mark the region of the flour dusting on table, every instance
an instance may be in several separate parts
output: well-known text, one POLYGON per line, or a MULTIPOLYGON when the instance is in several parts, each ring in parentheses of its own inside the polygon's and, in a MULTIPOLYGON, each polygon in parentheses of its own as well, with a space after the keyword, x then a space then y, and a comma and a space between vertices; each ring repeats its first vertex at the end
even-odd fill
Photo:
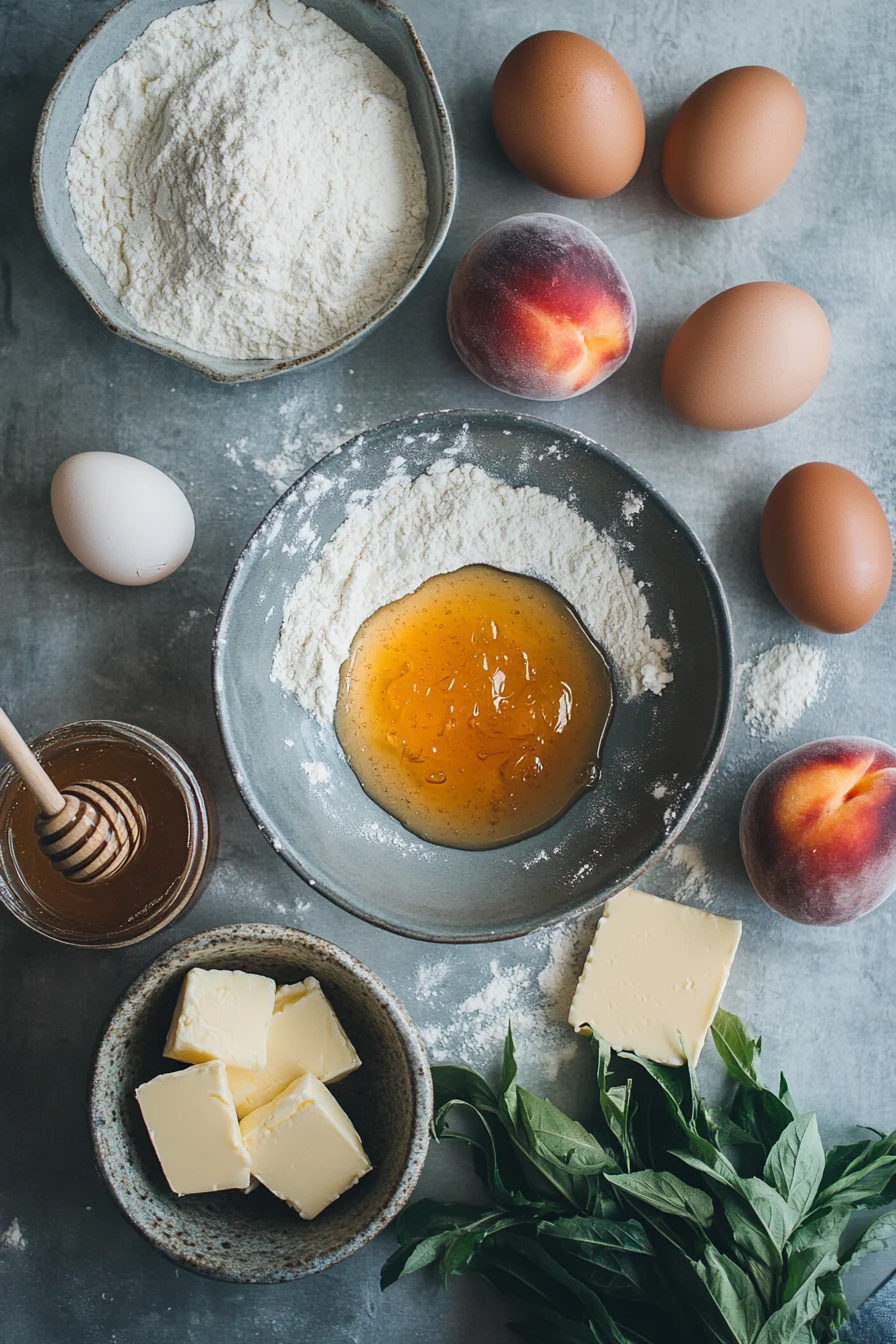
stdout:
POLYGON ((415 590, 430 577, 480 563, 543 579, 568 600, 613 663, 619 692, 627 699, 649 691, 659 695, 671 680, 669 645, 650 631, 648 598, 609 534, 600 533, 565 502, 529 486, 513 488, 474 465, 445 458, 413 480, 399 467, 374 493, 351 502, 345 520, 288 597, 271 677, 296 695, 300 704, 322 724, 332 721, 339 688, 339 670, 358 628, 375 611, 415 590))
POLYGON ((798 642, 789 642, 772 647, 738 670, 746 674, 744 720, 752 735, 770 739, 777 737, 794 726, 805 711, 815 703, 823 689, 826 670, 826 659, 823 649, 798 642))
POLYGON ((427 1013, 440 1004, 455 1001, 456 988, 449 984, 453 967, 449 958, 423 959, 417 969, 414 991, 423 1008, 418 1014, 422 1035, 433 1061, 463 1062, 477 1069, 491 1070, 499 1060, 508 1023, 512 1026, 518 1058, 525 1068, 537 1071, 545 1081, 552 1081, 577 1052, 579 1040, 568 1023, 569 1007, 594 929, 594 915, 542 930, 524 941, 546 956, 539 973, 527 962, 505 964, 497 958, 489 963, 487 978, 463 998, 445 1021, 426 1021, 427 1013))

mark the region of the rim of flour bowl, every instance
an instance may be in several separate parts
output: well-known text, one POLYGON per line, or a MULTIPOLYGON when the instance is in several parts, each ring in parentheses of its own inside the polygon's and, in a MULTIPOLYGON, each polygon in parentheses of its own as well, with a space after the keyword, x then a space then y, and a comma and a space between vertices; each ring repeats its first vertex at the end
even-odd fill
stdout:
POLYGON ((670 850, 697 809, 721 759, 732 720, 734 704, 734 648, 733 627, 725 591, 711 558, 695 533, 665 496, 627 461, 583 433, 540 417, 514 414, 514 420, 559 430, 620 467, 665 513, 687 539, 708 584, 717 625, 719 648, 724 670, 719 687, 719 712, 711 750, 698 785, 660 844, 656 845, 642 864, 612 891, 598 892, 582 900, 575 909, 532 920, 506 932, 444 933, 409 927, 356 906, 350 891, 342 893, 312 874, 267 825, 258 806, 253 787, 244 776, 232 744, 225 719, 219 663, 223 627, 229 616, 230 597, 247 556, 271 524, 271 517, 285 507, 307 478, 374 433, 417 424, 431 417, 457 416, 506 418, 507 412, 482 408, 450 408, 393 418, 350 437, 303 472, 271 507, 250 536, 236 560, 219 607, 212 643, 212 690, 218 729, 230 772, 242 800, 253 821, 272 849, 302 880, 341 909, 371 925, 416 941, 452 945, 510 941, 602 908, 610 897, 640 878, 665 853, 670 850))
MULTIPOLYGON (((128 330, 112 317, 76 274, 49 223, 50 216, 43 187, 43 164, 51 121, 60 92, 78 58, 120 12, 142 0, 120 0, 94 26, 76 46, 61 69, 44 104, 37 128, 31 166, 31 191, 34 212, 40 235, 59 266, 109 332, 188 366, 215 382, 228 384, 256 381, 289 371, 312 367, 354 347, 395 311, 412 292, 441 249, 453 218, 457 194, 457 167, 454 140, 448 110, 432 67, 409 16, 387 0, 351 0, 359 9, 378 10, 403 25, 423 77, 429 89, 439 126, 439 146, 443 185, 438 223, 429 244, 416 260, 402 287, 365 321, 317 352, 284 360, 231 360, 235 364, 246 364, 245 370, 225 373, 210 366, 207 361, 220 358, 184 347, 176 348, 164 337, 151 332, 135 323, 136 330, 128 330)), ((184 8, 204 0, 180 0, 168 12, 184 8)), ((312 0, 301 0, 310 8, 319 8, 312 0)))

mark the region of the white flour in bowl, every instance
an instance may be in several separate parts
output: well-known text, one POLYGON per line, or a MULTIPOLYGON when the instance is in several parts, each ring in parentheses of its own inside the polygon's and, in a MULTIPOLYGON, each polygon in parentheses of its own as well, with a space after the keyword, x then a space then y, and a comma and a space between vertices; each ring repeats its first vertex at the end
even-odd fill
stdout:
POLYGON ((427 210, 425 174, 403 84, 374 53, 316 10, 290 0, 216 0, 176 9, 150 26, 95 83, 68 161, 69 195, 86 250, 127 310, 143 327, 201 352, 224 357, 285 359, 315 353, 362 324, 402 287, 423 241, 427 210))
POLYGON ((447 456, 415 480, 402 473, 403 458, 396 459, 395 472, 369 498, 350 504, 346 518, 287 599, 271 678, 293 692, 301 705, 321 723, 332 721, 339 688, 339 671, 359 627, 375 610, 412 592, 431 577, 478 563, 543 579, 565 597, 613 663, 619 692, 627 699, 648 691, 659 695, 671 680, 669 645, 650 631, 648 602, 630 566, 621 559, 616 544, 561 500, 528 486, 513 488, 470 463, 458 464, 447 456))

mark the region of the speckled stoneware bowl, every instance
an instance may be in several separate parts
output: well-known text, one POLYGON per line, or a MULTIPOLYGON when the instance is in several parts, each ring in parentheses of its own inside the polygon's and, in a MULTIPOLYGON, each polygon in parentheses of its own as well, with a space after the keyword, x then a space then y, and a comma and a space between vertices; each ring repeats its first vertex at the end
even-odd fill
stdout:
POLYGON ((178 360, 220 382, 242 382, 312 366, 354 347, 392 313, 413 289, 442 246, 450 224, 456 196, 456 169, 453 139, 447 110, 430 63, 407 16, 384 0, 306 0, 375 53, 404 83, 427 177, 428 220, 424 241, 404 285, 374 314, 360 326, 318 352, 289 360, 229 359, 201 353, 145 329, 130 316, 86 252, 70 204, 65 171, 74 139, 95 81, 153 21, 182 6, 181 0, 124 0, 101 20, 69 58, 48 98, 39 123, 33 158, 32 187, 37 223, 55 259, 108 328, 116 334, 178 360))
POLYGON ((719 759, 730 715, 733 659, 729 615, 719 581, 702 546, 675 510, 629 465, 581 435, 529 416, 479 410, 434 412, 370 430, 323 460, 282 496, 243 551, 224 599, 216 635, 214 671, 218 722, 237 785, 264 835, 294 869, 338 904, 374 923, 413 937, 450 942, 485 941, 515 936, 601 904, 609 895, 632 882, 676 837, 691 815, 719 759), (269 677, 286 597, 345 518, 354 490, 376 490, 397 467, 415 477, 447 454, 456 463, 471 462, 512 486, 529 485, 566 500, 600 532, 608 532, 647 593, 652 631, 670 643, 673 681, 662 694, 618 699, 606 741, 601 782, 547 830, 504 848, 473 852, 436 846, 415 838, 365 794, 341 752, 332 725, 323 727, 269 677), (636 499, 622 510, 629 491, 636 499))
POLYGON ((393 993, 357 959, 329 942, 295 929, 258 923, 215 928, 177 943, 148 967, 118 1002, 97 1046, 89 1087, 89 1120, 97 1164, 119 1209, 156 1248, 183 1267, 214 1278, 236 1283, 275 1283, 318 1273, 354 1253, 387 1226, 409 1198, 421 1173, 429 1142, 433 1092, 425 1050, 414 1023, 393 993), (166 1184, 133 1095, 138 1084, 176 1066, 161 1055, 182 978, 191 967, 238 969, 267 975, 288 984, 311 974, 318 979, 361 1056, 363 1066, 332 1089, 355 1124, 374 1170, 314 1220, 305 1221, 265 1189, 176 1197, 166 1184))

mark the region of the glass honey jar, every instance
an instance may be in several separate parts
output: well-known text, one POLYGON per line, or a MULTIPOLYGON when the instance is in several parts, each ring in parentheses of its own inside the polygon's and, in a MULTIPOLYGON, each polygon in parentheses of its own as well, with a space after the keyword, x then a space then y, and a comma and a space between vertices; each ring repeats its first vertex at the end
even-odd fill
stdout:
POLYGON ((130 860, 109 879, 88 885, 75 883, 55 870, 40 849, 34 824, 40 808, 10 764, 0 770, 0 900, 24 925, 56 941, 83 947, 108 948, 128 946, 154 934, 182 915, 197 898, 208 874, 215 838, 212 804, 199 778, 175 749, 148 731, 121 722, 94 720, 71 723, 46 733, 30 745, 60 791, 76 781, 105 780, 125 786, 135 796, 146 817, 146 839, 130 860))

